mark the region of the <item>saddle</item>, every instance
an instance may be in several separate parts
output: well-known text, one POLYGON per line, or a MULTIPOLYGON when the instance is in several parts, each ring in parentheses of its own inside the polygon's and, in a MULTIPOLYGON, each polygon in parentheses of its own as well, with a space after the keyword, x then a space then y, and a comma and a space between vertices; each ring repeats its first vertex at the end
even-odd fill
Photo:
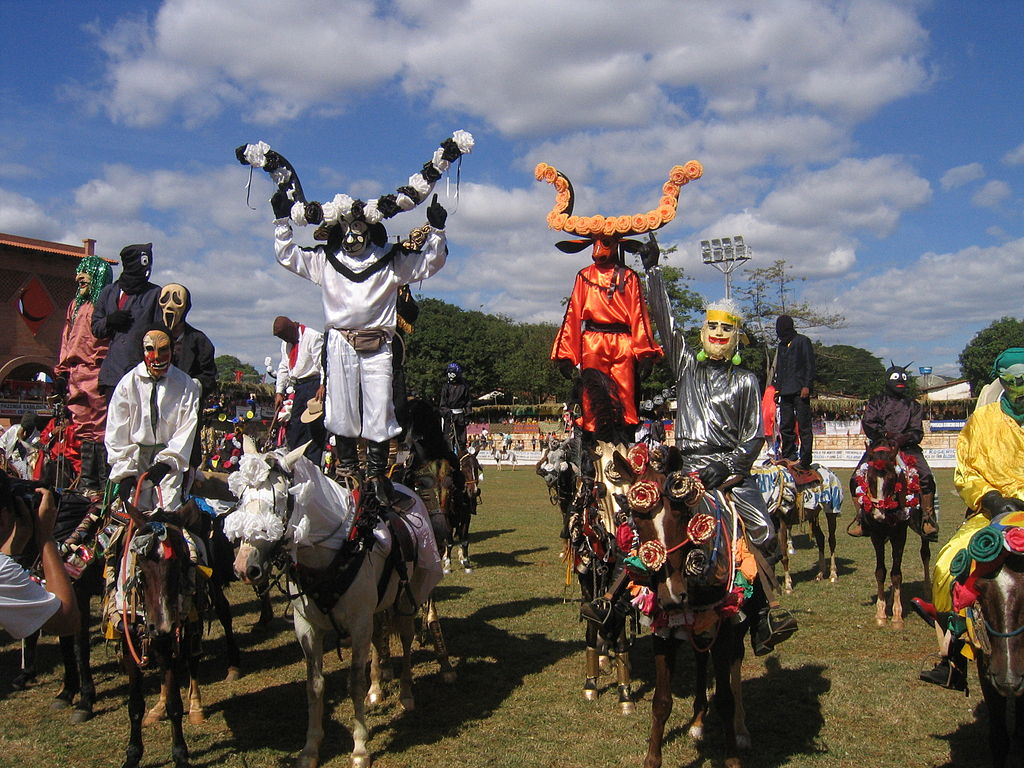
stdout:
POLYGON ((817 470, 813 469, 805 469, 800 466, 799 462, 790 460, 783 460, 777 463, 779 463, 785 466, 792 476, 797 490, 802 490, 806 487, 812 485, 820 484, 823 478, 817 470))

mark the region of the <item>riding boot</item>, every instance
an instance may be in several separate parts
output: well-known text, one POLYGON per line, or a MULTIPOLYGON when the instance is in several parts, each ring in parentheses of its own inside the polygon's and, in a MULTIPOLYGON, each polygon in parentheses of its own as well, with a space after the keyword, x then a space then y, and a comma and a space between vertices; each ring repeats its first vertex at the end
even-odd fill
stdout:
POLYGON ((967 660, 960 652, 964 644, 964 640, 954 639, 950 646, 949 656, 943 656, 937 664, 930 670, 922 671, 919 676, 922 681, 934 684, 948 689, 967 692, 967 660))
POLYGON ((858 509, 855 513, 854 519, 847 528, 847 533, 854 537, 862 537, 866 535, 863 530, 861 511, 858 509))
POLYGON ((938 538, 938 523, 935 511, 935 507, 934 503, 935 497, 935 493, 922 493, 920 498, 921 516, 921 534, 924 539, 929 542, 937 542, 938 538))
POLYGON ((335 453, 336 457, 335 474, 336 479, 350 490, 354 490, 362 484, 362 476, 360 470, 357 449, 357 438, 336 436, 335 441, 335 453))
POLYGON ((396 493, 388 473, 389 464, 388 460, 389 446, 389 441, 369 441, 367 445, 367 476, 370 485, 379 502, 386 507, 392 506, 397 499, 396 493))

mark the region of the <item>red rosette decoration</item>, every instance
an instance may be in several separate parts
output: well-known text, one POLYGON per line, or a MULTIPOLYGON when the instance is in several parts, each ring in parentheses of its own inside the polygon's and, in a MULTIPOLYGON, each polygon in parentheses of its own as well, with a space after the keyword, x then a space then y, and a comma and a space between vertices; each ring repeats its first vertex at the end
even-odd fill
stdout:
POLYGON ((661 500, 661 494, 658 486, 652 483, 644 481, 637 481, 631 485, 627 492, 627 500, 632 510, 641 513, 650 513, 655 509, 661 500))
POLYGON ((1024 528, 1016 527, 1004 529, 1004 548, 1009 551, 1015 553, 1024 553, 1024 528))
POLYGON ((657 540, 651 540, 642 543, 639 548, 638 553, 638 557, 645 567, 650 571, 655 571, 659 570, 664 566, 667 556, 666 550, 663 544, 657 540))
POLYGON ((642 475, 646 470, 649 460, 649 451, 646 443, 637 443, 629 449, 627 456, 628 462, 636 475, 642 475))
POLYGON ((691 542, 698 544, 702 543, 710 539, 713 535, 715 531, 715 519, 712 515, 705 513, 698 513, 693 515, 687 525, 687 535, 691 542))
POLYGON ((621 523, 616 530, 616 541, 620 550, 627 553, 631 551, 632 547, 634 534, 632 529, 627 523, 621 523))

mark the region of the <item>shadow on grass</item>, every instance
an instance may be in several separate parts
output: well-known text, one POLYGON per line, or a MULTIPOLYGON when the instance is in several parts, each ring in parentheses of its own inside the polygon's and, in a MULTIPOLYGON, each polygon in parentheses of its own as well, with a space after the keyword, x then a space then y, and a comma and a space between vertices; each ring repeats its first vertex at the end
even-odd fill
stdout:
POLYGON ((948 742, 950 760, 936 768, 959 768, 963 766, 988 764, 991 759, 989 750, 988 737, 989 724, 987 707, 982 699, 974 708, 974 719, 971 723, 962 724, 952 733, 945 735, 932 734, 930 738, 948 742))

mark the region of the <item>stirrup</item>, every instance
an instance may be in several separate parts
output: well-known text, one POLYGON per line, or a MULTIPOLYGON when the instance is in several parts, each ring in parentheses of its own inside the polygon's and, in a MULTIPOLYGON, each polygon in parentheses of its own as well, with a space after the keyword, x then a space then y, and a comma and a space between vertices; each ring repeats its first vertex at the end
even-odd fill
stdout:
POLYGON ((967 691, 967 682, 965 673, 947 658, 943 657, 931 670, 922 671, 919 675, 920 680, 952 690, 967 691))
POLYGON ((758 617, 757 624, 752 635, 752 646, 755 656, 761 656, 770 653, 779 643, 783 642, 798 630, 797 620, 788 610, 778 607, 762 610, 758 617))
POLYGON ((857 515, 847 528, 847 534, 854 537, 863 537, 866 535, 863 530, 863 526, 859 515, 857 515))
POLYGON ((602 625, 607 621, 611 614, 612 608, 611 601, 603 597, 599 597, 588 603, 582 603, 580 611, 582 616, 589 621, 602 625))

